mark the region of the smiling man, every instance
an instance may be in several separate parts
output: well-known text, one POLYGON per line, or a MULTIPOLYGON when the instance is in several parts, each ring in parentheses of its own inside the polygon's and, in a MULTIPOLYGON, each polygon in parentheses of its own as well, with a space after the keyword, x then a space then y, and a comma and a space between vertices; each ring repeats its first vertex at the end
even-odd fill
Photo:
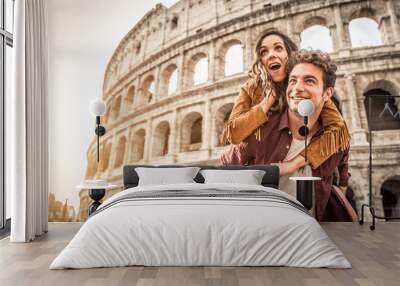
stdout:
MULTIPOLYGON (((305 124, 303 118, 298 112, 298 105, 301 100, 308 99, 312 101, 315 107, 315 111, 309 118, 309 124, 311 141, 315 140, 325 132, 320 123, 320 114, 325 102, 331 98, 335 84, 337 68, 328 55, 319 51, 302 50, 293 55, 288 65, 289 81, 286 93, 287 107, 281 112, 269 113, 269 119, 261 128, 262 137, 260 141, 251 136, 238 145, 231 145, 221 158, 222 164, 237 164, 241 165, 252 164, 268 164, 277 163, 280 168, 283 183, 281 190, 294 193, 290 190, 284 189, 289 187, 285 181, 289 175, 293 174, 304 167, 304 159, 298 160, 298 154, 304 150, 304 137, 299 134, 299 128, 305 124)), ((348 169, 348 162, 349 149, 336 153, 317 168, 311 170, 310 166, 305 166, 309 173, 323 179, 315 182, 315 216, 320 221, 354 221, 354 211, 350 209, 345 197, 332 186, 333 176, 337 168, 339 172, 340 182, 340 189, 345 193, 348 183, 349 176, 348 169)))

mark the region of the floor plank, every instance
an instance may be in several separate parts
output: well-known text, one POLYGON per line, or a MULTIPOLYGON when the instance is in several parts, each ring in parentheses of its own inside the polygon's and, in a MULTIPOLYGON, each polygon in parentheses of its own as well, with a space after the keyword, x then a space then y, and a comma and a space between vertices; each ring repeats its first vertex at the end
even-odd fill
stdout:
POLYGON ((145 267, 141 266, 77 270, 64 270, 50 271, 48 267, 57 254, 62 250, 80 228, 82 223, 49 223, 49 233, 30 243, 10 243, 8 238, 0 240, 0 285, 4 286, 25 285, 64 285, 68 286, 77 285, 125 285, 148 286, 182 286, 186 285, 201 286, 214 286, 218 285, 237 286, 292 285, 312 286, 317 285, 386 285, 400 285, 398 277, 400 270, 400 222, 379 222, 375 231, 370 231, 368 226, 349 223, 322 223, 323 227, 330 237, 346 255, 353 267, 352 269, 315 269, 280 267, 145 267))

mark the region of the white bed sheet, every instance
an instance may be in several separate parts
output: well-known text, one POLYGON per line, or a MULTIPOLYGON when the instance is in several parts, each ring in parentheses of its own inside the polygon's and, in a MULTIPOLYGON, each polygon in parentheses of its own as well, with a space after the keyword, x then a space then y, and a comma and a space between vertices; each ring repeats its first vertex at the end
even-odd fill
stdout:
POLYGON ((252 185, 212 184, 193 184, 135 187, 119 193, 105 201, 101 206, 104 210, 88 219, 72 240, 50 265, 50 269, 106 267, 136 265, 155 266, 277 266, 351 268, 350 264, 343 254, 331 240, 313 217, 288 204, 254 198, 180 198, 144 199, 121 202, 105 208, 119 198, 133 192, 173 190, 196 190, 203 191, 210 188, 222 190, 262 190, 269 193, 281 195, 293 201, 293 197, 275 189, 252 185))

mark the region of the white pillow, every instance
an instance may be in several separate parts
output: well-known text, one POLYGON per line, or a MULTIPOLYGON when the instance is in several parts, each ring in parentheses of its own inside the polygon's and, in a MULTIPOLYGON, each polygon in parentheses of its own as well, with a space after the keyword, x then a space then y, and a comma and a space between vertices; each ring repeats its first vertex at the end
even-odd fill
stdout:
POLYGON ((227 183, 244 184, 257 185, 261 185, 263 177, 266 172, 261 170, 225 170, 211 169, 201 170, 200 172, 204 178, 206 183, 227 183))
POLYGON ((174 184, 195 183, 194 179, 200 169, 199 167, 164 168, 154 168, 138 167, 134 169, 138 173, 139 179, 138 186, 155 185, 174 184))

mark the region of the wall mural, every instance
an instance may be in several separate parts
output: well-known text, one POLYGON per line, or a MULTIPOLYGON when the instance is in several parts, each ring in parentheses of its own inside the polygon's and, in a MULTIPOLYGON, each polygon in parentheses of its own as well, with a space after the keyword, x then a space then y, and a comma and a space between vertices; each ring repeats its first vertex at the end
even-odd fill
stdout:
MULTIPOLYGON (((85 179, 103 179, 120 187, 106 192, 106 197, 122 190, 122 167, 127 164, 216 164, 226 146, 220 143, 219 137, 232 109, 234 100, 247 77, 247 71, 253 60, 254 45, 262 34, 269 29, 279 26, 298 46, 317 48, 335 53, 335 59, 339 64, 340 70, 335 92, 352 135, 352 143, 351 159, 358 163, 351 165, 352 180, 350 185, 354 191, 357 206, 367 201, 367 188, 364 182, 368 164, 367 133, 368 121, 363 103, 365 93, 377 90, 391 94, 400 94, 400 68, 387 69, 387 63, 399 62, 399 54, 390 52, 400 40, 399 27, 394 27, 390 17, 396 17, 396 10, 391 1, 369 1, 335 4, 320 1, 313 10, 303 10, 308 5, 301 5, 302 0, 294 3, 297 7, 288 10, 284 3, 275 0, 273 5, 264 5, 262 1, 255 1, 250 11, 245 1, 214 1, 192 1, 182 0, 169 8, 159 4, 142 18, 121 41, 110 60, 105 72, 102 98, 106 105, 106 114, 100 119, 108 132, 100 138, 100 160, 97 164, 95 137, 89 146, 87 153, 87 167, 85 179), (360 19, 367 19, 371 36, 366 40, 357 38, 360 19), (312 41, 310 34, 315 28, 321 28, 322 34, 332 44, 319 46, 327 41, 312 41), (338 52, 358 47, 349 53, 338 52), (287 14, 283 19, 280 15, 287 14)), ((394 175, 400 173, 400 137, 397 123, 390 122, 390 128, 384 124, 378 128, 386 132, 377 134, 375 144, 389 140, 394 143, 390 145, 382 144, 379 160, 386 162, 373 169, 376 175, 373 180, 377 212, 383 209, 380 191, 388 172, 394 175)), ((49 194, 49 221, 81 221, 86 219, 90 200, 86 190, 79 190, 80 206, 73 206, 67 201, 57 201, 54 194, 49 194)), ((399 102, 391 102, 390 107, 393 118, 398 117, 399 102)))

